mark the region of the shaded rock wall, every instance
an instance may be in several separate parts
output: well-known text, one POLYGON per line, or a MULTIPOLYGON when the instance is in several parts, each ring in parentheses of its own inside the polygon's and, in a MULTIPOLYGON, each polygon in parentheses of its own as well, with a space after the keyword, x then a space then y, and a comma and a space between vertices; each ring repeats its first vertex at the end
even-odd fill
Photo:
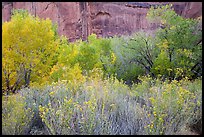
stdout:
MULTIPOLYGON (((50 18, 54 22, 58 23, 58 31, 60 35, 66 35, 70 41, 74 41, 77 39, 81 38, 85 40, 89 34, 94 33, 101 37, 107 37, 117 35, 128 35, 140 30, 154 31, 159 25, 155 23, 149 23, 146 19, 146 14, 150 6, 163 5, 170 3, 170 2, 124 2, 119 3, 115 2, 61 2, 2 2, 2 17, 3 21, 9 21, 11 16, 11 9, 26 9, 32 14, 41 18, 50 18)), ((195 18, 202 15, 202 2, 171 2, 176 12, 184 17, 195 18)))

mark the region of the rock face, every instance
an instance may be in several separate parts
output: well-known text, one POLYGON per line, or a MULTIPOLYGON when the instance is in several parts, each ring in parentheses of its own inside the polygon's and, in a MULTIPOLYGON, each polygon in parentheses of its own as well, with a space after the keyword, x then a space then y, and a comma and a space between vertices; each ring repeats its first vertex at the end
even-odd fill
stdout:
MULTIPOLYGON (((107 3, 99 2, 2 2, 2 17, 3 21, 9 21, 11 16, 12 9, 26 9, 32 14, 41 18, 50 18, 54 22, 58 24, 58 31, 60 35, 64 35, 68 37, 70 41, 74 41, 77 39, 82 38, 83 40, 87 39, 87 36, 93 33, 100 37, 108 37, 116 35, 129 35, 137 31, 141 30, 154 31, 159 25, 154 23, 149 23, 146 18, 147 11, 148 11, 150 6, 164 5, 170 3, 170 2, 120 2, 122 3, 112 2, 107 3)), ((202 2, 171 2, 174 8, 176 12, 180 15, 184 17, 190 18, 194 18, 202 16, 202 2)))

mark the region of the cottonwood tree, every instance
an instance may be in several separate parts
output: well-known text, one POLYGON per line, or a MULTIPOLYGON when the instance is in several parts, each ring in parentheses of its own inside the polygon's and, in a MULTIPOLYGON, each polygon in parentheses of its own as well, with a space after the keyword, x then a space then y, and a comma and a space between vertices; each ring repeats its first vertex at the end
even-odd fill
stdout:
POLYGON ((30 84, 30 82, 34 82, 41 83, 46 80, 46 77, 50 70, 52 65, 56 62, 55 57, 56 56, 55 51, 57 47, 57 42, 55 39, 55 31, 52 23, 50 19, 46 19, 46 20, 35 17, 31 15, 26 11, 22 10, 14 10, 10 22, 4 22, 2 26, 2 50, 3 48, 2 55, 2 90, 7 92, 11 91, 14 92, 22 86, 28 87, 30 84))
POLYGON ((153 60, 154 64, 151 70, 154 74, 159 75, 157 74, 163 75, 172 79, 179 79, 185 76, 192 77, 198 76, 202 75, 202 66, 201 68, 202 62, 202 30, 200 26, 201 19, 196 19, 184 18, 176 14, 176 13, 172 7, 172 5, 165 5, 167 6, 158 7, 157 9, 151 8, 147 14, 147 18, 151 21, 159 21, 163 27, 159 29, 156 33, 156 37, 155 38, 157 41, 156 47, 161 50, 158 56, 154 61, 153 60))

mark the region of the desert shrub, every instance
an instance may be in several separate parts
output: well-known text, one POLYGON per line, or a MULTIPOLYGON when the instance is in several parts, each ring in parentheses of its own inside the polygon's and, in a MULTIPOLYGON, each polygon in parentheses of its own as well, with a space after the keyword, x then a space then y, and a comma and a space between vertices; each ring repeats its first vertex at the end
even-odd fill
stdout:
POLYGON ((27 134, 31 127, 31 122, 33 118, 33 111, 31 108, 27 107, 26 108, 25 98, 18 94, 14 95, 4 96, 2 98, 2 134, 5 135, 18 135, 27 134))
POLYGON ((25 89, 20 93, 27 97, 27 104, 32 106, 38 109, 39 114, 43 122, 46 126, 48 130, 49 134, 130 134, 137 134, 142 133, 142 129, 140 117, 142 114, 137 115, 138 111, 142 112, 141 108, 134 100, 129 97, 130 92, 130 88, 126 85, 123 84, 113 77, 109 79, 101 80, 101 77, 94 76, 93 78, 87 81, 80 85, 78 89, 72 89, 70 83, 64 81, 56 83, 50 86, 45 87, 39 90, 33 88, 29 89, 25 89), (36 104, 33 106, 33 105, 36 100, 36 104))
MULTIPOLYGON (((123 84, 113 77, 102 81, 96 78, 86 82, 82 85, 80 87, 73 96, 72 91, 65 83, 57 86, 56 88, 54 85, 52 92, 49 92, 50 97, 53 97, 49 104, 39 107, 41 116, 48 127, 50 134, 176 134, 184 127, 193 123, 193 121, 200 119, 201 113, 201 98, 197 98, 197 96, 201 96, 201 87, 196 90, 193 90, 192 85, 188 86, 189 81, 184 79, 179 82, 174 80, 172 83, 167 82, 163 82, 160 80, 152 80, 150 76, 148 77, 139 77, 143 82, 137 85, 133 85, 132 89, 123 84), (50 121, 56 121, 53 123, 50 121)), ((201 84, 198 79, 194 84, 201 84)))
POLYGON ((201 104, 202 99, 200 98, 202 89, 199 82, 196 79, 195 83, 191 84, 195 84, 200 87, 196 90, 192 90, 192 85, 188 85, 188 83, 191 83, 188 79, 183 79, 179 82, 174 79, 171 83, 167 80, 164 82, 158 79, 153 81, 149 78, 144 77, 140 79, 145 82, 139 84, 132 87, 133 92, 137 97, 139 93, 139 95, 143 97, 143 99, 150 103, 151 105, 147 103, 145 107, 146 112, 144 114, 146 119, 145 124, 145 132, 148 134, 175 134, 179 132, 182 128, 194 123, 191 122, 200 120, 201 112, 201 104))
MULTIPOLYGON (((31 108, 32 111, 33 109, 34 115, 33 113, 33 118, 31 122, 31 126, 33 127, 35 126, 39 128, 41 128, 45 127, 45 126, 40 117, 39 112, 39 106, 42 105, 44 105, 43 106, 48 104, 50 99, 49 93, 52 89, 52 87, 48 85, 46 85, 46 89, 44 88, 45 84, 44 86, 40 86, 29 88, 25 88, 21 89, 18 93, 19 94, 25 98, 24 103, 25 101, 25 105, 27 108, 31 108)), ((54 82, 53 84, 55 84, 54 82)))
POLYGON ((202 106, 201 108, 202 101, 201 97, 202 91, 201 80, 190 81, 187 79, 183 79, 179 82, 175 80, 171 82, 167 80, 165 81, 158 79, 153 80, 151 76, 143 77, 138 77, 142 82, 138 84, 134 84, 131 88, 116 78, 112 76, 109 78, 102 78, 103 75, 99 75, 98 73, 91 73, 94 74, 91 78, 87 78, 85 82, 81 83, 77 88, 72 88, 75 84, 64 80, 39 88, 26 88, 19 91, 20 95, 24 97, 25 106, 31 108, 34 113, 34 119, 33 123, 44 126, 47 130, 47 134, 96 134, 106 134, 110 135, 121 134, 136 134, 141 135, 154 134, 176 134, 180 132, 183 127, 189 127, 197 123, 201 118, 202 106))
POLYGON ((190 81, 187 79, 182 79, 181 82, 184 88, 188 89, 191 93, 194 93, 194 95, 196 98, 194 101, 194 102, 196 105, 193 109, 192 113, 189 115, 191 115, 188 119, 187 124, 187 128, 190 128, 190 130, 197 133, 198 134, 202 134, 202 77, 198 79, 193 80, 195 81, 190 81))

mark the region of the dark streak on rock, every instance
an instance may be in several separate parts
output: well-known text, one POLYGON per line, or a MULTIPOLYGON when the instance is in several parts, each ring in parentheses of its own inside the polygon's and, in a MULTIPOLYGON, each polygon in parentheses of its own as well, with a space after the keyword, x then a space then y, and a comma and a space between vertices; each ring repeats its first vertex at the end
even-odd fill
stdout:
POLYGON ((44 11, 48 9, 49 5, 53 3, 51 2, 48 4, 47 5, 44 11))
POLYGON ((98 17, 96 16, 106 16, 111 17, 111 16, 108 12, 102 11, 100 11, 94 16, 98 17))
POLYGON ((168 4, 152 4, 137 2, 127 2, 129 3, 124 6, 135 8, 145 8, 149 9, 151 7, 156 8, 167 5, 168 4))

